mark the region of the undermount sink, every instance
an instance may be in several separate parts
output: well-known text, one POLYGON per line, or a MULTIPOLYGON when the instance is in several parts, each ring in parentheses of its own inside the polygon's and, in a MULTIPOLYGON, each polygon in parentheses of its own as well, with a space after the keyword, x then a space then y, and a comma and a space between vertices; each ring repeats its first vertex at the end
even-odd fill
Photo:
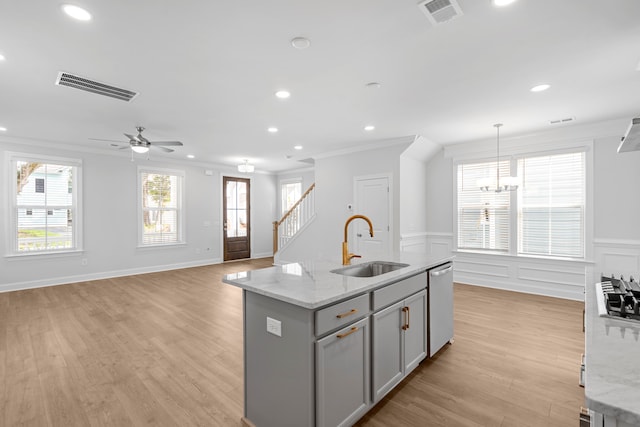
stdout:
POLYGON ((409 266, 408 264, 390 262, 380 261, 371 261, 373 262, 364 263, 331 270, 332 273, 348 276, 357 277, 373 277, 400 269, 409 266))

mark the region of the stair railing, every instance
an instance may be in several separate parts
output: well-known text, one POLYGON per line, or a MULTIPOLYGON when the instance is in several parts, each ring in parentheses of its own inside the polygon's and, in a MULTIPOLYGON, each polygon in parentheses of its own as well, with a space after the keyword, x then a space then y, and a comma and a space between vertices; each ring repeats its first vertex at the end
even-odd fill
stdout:
POLYGON ((313 183, 302 195, 298 201, 284 214, 280 220, 273 222, 273 250, 274 254, 296 234, 309 220, 315 213, 315 200, 314 193, 315 183, 313 183))

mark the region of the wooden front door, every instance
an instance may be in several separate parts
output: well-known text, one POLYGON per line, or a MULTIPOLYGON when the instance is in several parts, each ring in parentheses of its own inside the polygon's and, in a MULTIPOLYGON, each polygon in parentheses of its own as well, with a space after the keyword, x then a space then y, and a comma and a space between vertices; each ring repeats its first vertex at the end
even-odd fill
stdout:
POLYGON ((250 180, 241 178, 223 177, 223 223, 224 261, 232 260, 250 258, 250 180))

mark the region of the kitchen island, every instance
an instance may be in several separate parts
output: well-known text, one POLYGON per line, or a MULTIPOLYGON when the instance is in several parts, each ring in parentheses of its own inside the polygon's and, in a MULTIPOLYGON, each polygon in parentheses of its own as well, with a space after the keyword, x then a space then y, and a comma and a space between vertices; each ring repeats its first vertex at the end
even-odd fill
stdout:
POLYGON ((586 287, 585 326, 585 402, 591 412, 592 426, 617 427, 640 426, 640 323, 629 320, 598 316, 595 284, 586 287))
MULTIPOLYGON (((438 349, 429 349, 428 328, 428 271, 451 274, 450 257, 430 257, 423 254, 400 253, 383 260, 399 264, 396 270, 371 277, 354 277, 331 272, 342 267, 340 263, 323 261, 301 262, 227 275, 222 281, 243 289, 245 401, 243 422, 248 426, 332 426, 353 424, 399 383, 426 357, 438 349)), ((449 306, 451 333, 452 338, 453 311, 452 294, 439 304, 439 308, 449 306)))

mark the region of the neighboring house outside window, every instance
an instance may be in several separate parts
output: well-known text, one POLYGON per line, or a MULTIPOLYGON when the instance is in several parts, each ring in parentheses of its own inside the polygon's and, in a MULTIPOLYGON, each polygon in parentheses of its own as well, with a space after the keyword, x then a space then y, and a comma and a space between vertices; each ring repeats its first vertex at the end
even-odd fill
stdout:
POLYGON ((184 173, 180 171, 157 169, 139 168, 139 184, 138 188, 140 213, 139 226, 139 246, 171 245, 184 243, 183 222, 183 199, 184 173))
POLYGON ((511 170, 516 170, 520 184, 516 191, 482 192, 476 182, 496 176, 496 162, 465 162, 457 165, 457 249, 525 256, 538 256, 579 259, 585 259, 586 199, 587 166, 585 150, 552 154, 532 154, 516 156, 510 159, 500 161, 500 176, 508 176, 511 170))
POLYGON ((9 246, 9 255, 24 255, 76 251, 81 250, 80 225, 80 193, 81 160, 16 153, 8 153, 9 170, 11 174, 10 181, 15 183, 12 188, 8 235, 12 237, 9 246))

